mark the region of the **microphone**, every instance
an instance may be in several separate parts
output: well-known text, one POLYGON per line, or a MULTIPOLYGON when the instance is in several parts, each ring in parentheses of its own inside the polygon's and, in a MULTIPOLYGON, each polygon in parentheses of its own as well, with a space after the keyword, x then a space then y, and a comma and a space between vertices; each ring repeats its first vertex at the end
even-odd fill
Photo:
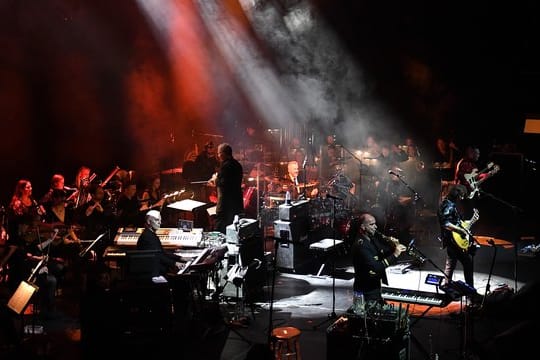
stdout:
POLYGON ((403 176, 399 174, 390 169, 389 171, 388 169, 388 173, 395 176, 399 178, 400 177, 401 177, 403 176))
POLYGON ((306 155, 303 162, 302 167, 305 168, 307 164, 308 156, 306 155))
POLYGON ((335 196, 332 195, 327 193, 326 196, 326 198, 328 198, 336 200, 343 200, 342 198, 335 196))
POLYGON ((69 186, 65 186, 64 185, 63 190, 70 191, 76 191, 77 189, 78 188, 67 187, 69 186))

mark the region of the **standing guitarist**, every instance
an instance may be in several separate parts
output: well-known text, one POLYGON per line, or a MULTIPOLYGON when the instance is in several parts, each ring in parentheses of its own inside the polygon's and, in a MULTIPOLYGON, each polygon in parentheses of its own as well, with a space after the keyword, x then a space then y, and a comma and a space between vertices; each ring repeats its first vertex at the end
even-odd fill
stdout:
POLYGON ((446 279, 442 285, 446 285, 451 280, 458 261, 462 264, 465 280, 467 284, 474 288, 473 263, 473 256, 476 245, 469 231, 462 220, 462 216, 458 208, 458 201, 463 200, 467 193, 466 188, 462 185, 453 185, 446 197, 441 203, 438 210, 438 218, 441 230, 441 235, 442 245, 447 251, 445 270, 446 279), (469 243, 465 246, 461 243, 456 242, 454 234, 463 239, 470 239, 469 243))
MULTIPOLYGON (((463 156, 456 165, 454 177, 454 183, 462 185, 466 188, 466 192, 464 200, 460 206, 463 214, 466 218, 472 216, 472 209, 477 207, 475 198, 469 196, 469 194, 475 194, 476 189, 473 188, 467 179, 468 175, 473 173, 478 170, 478 163, 480 156, 480 149, 474 145, 468 145, 463 156)), ((476 176, 478 180, 482 180, 489 175, 486 173, 481 173, 476 176)))

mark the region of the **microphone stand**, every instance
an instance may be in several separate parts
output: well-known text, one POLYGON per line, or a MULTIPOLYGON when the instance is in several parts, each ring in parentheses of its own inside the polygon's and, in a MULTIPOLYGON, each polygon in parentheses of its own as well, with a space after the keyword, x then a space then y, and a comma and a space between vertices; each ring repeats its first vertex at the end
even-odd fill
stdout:
POLYGON ((514 291, 517 291, 518 263, 518 252, 517 248, 518 242, 517 236, 518 220, 518 214, 525 211, 517 206, 513 205, 506 201, 497 197, 492 194, 479 189, 479 194, 482 196, 486 196, 508 207, 512 210, 513 222, 514 226, 512 227, 513 231, 514 254, 514 291))
POLYGON ((401 183, 405 185, 408 190, 414 195, 414 204, 415 204, 420 200, 422 199, 416 190, 413 189, 408 183, 403 180, 403 176, 392 172, 393 173, 388 173, 390 174, 397 177, 401 183))
POLYGON ((363 203, 362 202, 360 189, 362 189, 361 183, 362 169, 362 160, 346 147, 343 145, 341 145, 342 149, 343 149, 353 158, 358 161, 359 164, 358 169, 359 173, 358 182, 356 189, 358 189, 357 199, 359 204, 363 203))
POLYGON ((492 259, 489 272, 484 295, 482 301, 481 306, 479 307, 483 308, 487 296, 490 292, 490 282, 497 254, 497 248, 494 243, 492 239, 489 239, 488 242, 494 249, 494 253, 492 259))
POLYGON ((335 319, 337 316, 335 309, 336 296, 335 293, 335 263, 336 241, 335 218, 335 203, 336 199, 333 197, 327 196, 327 198, 332 198, 332 205, 333 203, 332 212, 332 225, 331 223, 332 229, 333 245, 332 252, 330 256, 332 256, 332 313, 328 314, 327 319, 316 325, 312 327, 315 330, 328 321, 335 319))
POLYGON ((280 230, 280 237, 273 237, 275 242, 274 247, 274 254, 272 274, 272 279, 270 300, 269 315, 269 322, 267 332, 267 340, 268 348, 272 348, 272 344, 273 318, 273 312, 274 294, 276 274, 277 270, 278 249, 280 243, 292 243, 292 241, 288 239, 290 233, 286 230, 280 230))

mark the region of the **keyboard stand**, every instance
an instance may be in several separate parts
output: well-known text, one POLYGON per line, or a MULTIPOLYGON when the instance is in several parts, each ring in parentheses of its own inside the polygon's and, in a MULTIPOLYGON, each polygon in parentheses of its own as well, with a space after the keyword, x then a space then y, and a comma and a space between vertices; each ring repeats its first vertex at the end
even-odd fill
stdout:
MULTIPOLYGON (((309 249, 323 254, 324 261, 322 263, 316 275, 313 275, 313 277, 322 277, 321 275, 330 257, 335 256, 337 250, 343 242, 344 240, 324 239, 317 242, 313 243, 309 246, 309 249)), ((331 274, 331 276, 335 277, 335 274, 331 274)))

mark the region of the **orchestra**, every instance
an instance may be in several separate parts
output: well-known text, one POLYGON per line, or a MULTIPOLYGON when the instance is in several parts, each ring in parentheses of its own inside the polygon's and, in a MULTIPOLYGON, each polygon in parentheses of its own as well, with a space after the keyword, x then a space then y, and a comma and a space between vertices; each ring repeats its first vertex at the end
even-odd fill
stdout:
MULTIPOLYGON (((291 138, 290 146, 264 143, 269 140, 258 136, 256 144, 249 144, 249 135, 223 160, 237 159, 241 178, 242 206, 237 207, 216 225, 216 215, 210 211, 227 190, 218 188, 221 165, 219 150, 226 142, 215 143, 212 134, 202 134, 192 155, 176 167, 138 176, 137 172, 111 163, 111 170, 102 173, 81 165, 73 184, 64 185, 64 174, 55 174, 50 181, 50 188, 37 203, 32 195, 30 180, 19 180, 13 202, 4 213, 2 224, 2 240, 32 254, 30 259, 14 255, 9 271, 19 271, 8 276, 15 283, 25 278, 37 259, 46 259, 50 273, 39 281, 47 292, 43 305, 52 311, 55 294, 61 289, 64 279, 76 271, 79 277, 82 270, 98 272, 85 274, 89 281, 87 290, 104 287, 108 288, 128 278, 137 258, 137 241, 145 230, 147 214, 159 214, 161 222, 152 228, 152 233, 166 251, 174 255, 174 265, 160 271, 179 298, 164 300, 178 306, 190 297, 184 291, 196 291, 206 295, 213 291, 213 297, 219 297, 226 281, 218 271, 236 264, 228 264, 225 227, 237 217, 257 220, 263 239, 275 238, 273 223, 278 220, 280 207, 289 204, 306 204, 308 219, 300 224, 307 229, 293 229, 309 236, 331 230, 336 238, 344 240, 350 253, 356 236, 358 215, 368 211, 378 219, 382 233, 390 235, 389 245, 396 247, 396 238, 408 243, 413 219, 418 212, 429 205, 415 191, 416 182, 405 182, 427 174, 416 166, 410 171, 408 164, 413 158, 416 164, 430 160, 419 158, 420 151, 409 150, 414 146, 381 141, 380 146, 374 137, 368 137, 369 142, 351 149, 336 142, 335 136, 328 136, 326 145, 302 144, 298 137, 291 138), (182 226, 186 221, 193 224, 187 229, 182 226)), ((382 297, 392 299, 396 294, 383 292, 382 297)), ((435 198, 440 198, 439 186, 434 186, 435 198)), ((428 298, 438 304, 441 300, 428 298)))

